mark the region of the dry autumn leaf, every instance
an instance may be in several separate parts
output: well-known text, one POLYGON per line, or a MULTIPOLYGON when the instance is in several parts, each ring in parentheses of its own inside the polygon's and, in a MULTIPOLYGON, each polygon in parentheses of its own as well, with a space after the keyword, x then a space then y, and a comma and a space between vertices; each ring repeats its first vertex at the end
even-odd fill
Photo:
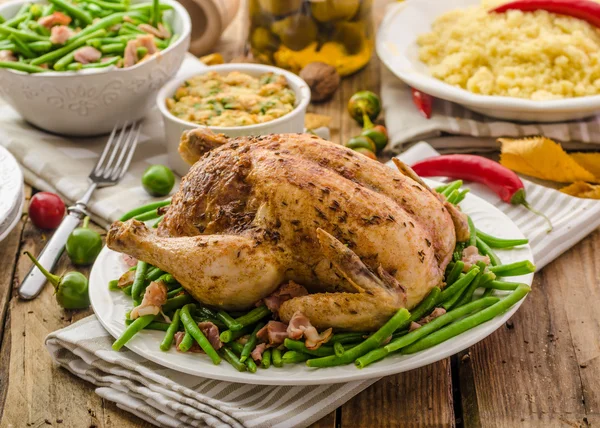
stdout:
POLYGON ((570 183, 576 181, 593 182, 600 181, 594 174, 586 169, 562 149, 560 145, 545 137, 531 137, 520 139, 512 139, 502 138, 498 140, 502 145, 500 163, 510 169, 523 174, 542 179, 558 182, 570 183))
POLYGON ((321 127, 328 127, 331 122, 332 118, 329 116, 312 113, 306 113, 305 118, 305 128, 312 130, 317 129, 321 127))
POLYGON ((573 153, 569 155, 580 165, 596 177, 596 181, 600 181, 600 153, 573 153))
POLYGON ((578 181, 568 186, 561 189, 560 191, 569 195, 581 198, 596 199, 600 200, 600 185, 593 185, 582 181, 578 181))

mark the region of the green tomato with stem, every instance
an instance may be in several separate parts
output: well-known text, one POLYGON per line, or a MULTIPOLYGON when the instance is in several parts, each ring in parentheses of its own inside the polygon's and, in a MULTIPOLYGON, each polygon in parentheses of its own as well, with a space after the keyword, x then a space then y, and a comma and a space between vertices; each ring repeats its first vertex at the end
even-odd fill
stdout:
POLYGON ((88 280, 82 273, 75 271, 69 272, 60 277, 52 274, 39 264, 36 258, 27 251, 25 253, 44 275, 47 279, 54 287, 56 300, 60 306, 66 309, 83 309, 89 307, 90 303, 88 292, 88 280))
POLYGON ((366 128, 373 128, 373 121, 376 120, 381 111, 381 100, 376 94, 370 91, 359 91, 350 98, 347 108, 351 117, 366 128))
POLYGON ((70 235, 67 240, 66 247, 66 251, 73 264, 81 266, 91 265, 95 260, 102 248, 102 239, 99 234, 88 227, 89 223, 89 217, 86 216, 83 221, 83 224, 81 228, 76 228, 70 235))

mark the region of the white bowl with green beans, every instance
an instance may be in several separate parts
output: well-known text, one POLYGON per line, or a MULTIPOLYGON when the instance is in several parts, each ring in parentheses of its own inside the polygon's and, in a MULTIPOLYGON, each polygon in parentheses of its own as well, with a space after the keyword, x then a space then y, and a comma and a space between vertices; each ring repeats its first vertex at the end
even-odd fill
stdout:
POLYGON ((142 119, 152 107, 158 90, 178 71, 189 46, 191 27, 190 18, 185 8, 174 0, 146 1, 110 0, 53 0, 33 1, 17 0, 0 5, 0 95, 28 122, 39 128, 53 133, 76 136, 91 136, 110 132, 115 124, 142 119), (61 32, 67 34, 66 40, 60 40, 61 32))

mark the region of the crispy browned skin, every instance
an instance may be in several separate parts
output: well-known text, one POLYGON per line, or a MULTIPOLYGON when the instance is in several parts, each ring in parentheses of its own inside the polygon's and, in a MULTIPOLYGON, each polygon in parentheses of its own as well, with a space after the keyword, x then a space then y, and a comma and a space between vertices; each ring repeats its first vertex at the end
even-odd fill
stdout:
POLYGON ((456 240, 453 221, 445 205, 421 183, 406 175, 341 146, 304 134, 283 134, 225 140, 202 128, 185 133, 179 150, 188 162, 197 161, 183 181, 155 236, 141 224, 114 224, 107 239, 109 247, 149 262, 173 274, 194 297, 203 302, 228 309, 243 309, 269 294, 283 281, 292 280, 306 286, 312 294, 290 300, 282 305, 279 316, 287 322, 296 310, 301 310, 317 328, 336 327, 352 330, 379 328, 400 307, 413 307, 435 286, 441 284, 444 270, 452 255, 456 240))

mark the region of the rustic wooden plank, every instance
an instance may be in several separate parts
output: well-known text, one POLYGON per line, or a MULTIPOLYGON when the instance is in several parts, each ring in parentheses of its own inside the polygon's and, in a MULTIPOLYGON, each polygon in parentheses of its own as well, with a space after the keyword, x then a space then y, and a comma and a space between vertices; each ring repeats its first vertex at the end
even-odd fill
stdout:
POLYGON ((522 426, 539 427, 562 424, 574 426, 585 426, 599 419, 598 404, 600 346, 598 340, 600 333, 599 315, 595 309, 600 302, 598 283, 600 272, 597 255, 600 244, 600 232, 597 231, 536 275, 532 292, 518 312, 505 326, 483 341, 474 346, 463 358, 459 368, 465 426, 506 427, 522 426))

